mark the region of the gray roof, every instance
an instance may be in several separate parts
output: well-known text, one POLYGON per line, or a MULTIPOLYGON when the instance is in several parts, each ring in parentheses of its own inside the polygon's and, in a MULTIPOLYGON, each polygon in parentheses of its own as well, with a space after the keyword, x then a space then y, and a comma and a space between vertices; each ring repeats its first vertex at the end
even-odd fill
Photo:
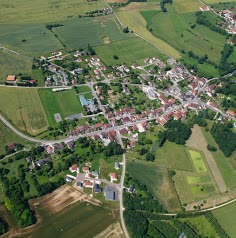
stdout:
POLYGON ((95 194, 96 193, 100 193, 101 191, 101 187, 97 184, 95 184, 94 189, 95 194))
POLYGON ((115 163, 115 168, 120 168, 120 163, 118 162, 115 163))
POLYGON ((112 201, 115 200, 115 191, 106 191, 105 195, 105 199, 108 200, 112 201))
POLYGON ((92 175, 97 177, 99 174, 97 171, 92 171, 92 175))

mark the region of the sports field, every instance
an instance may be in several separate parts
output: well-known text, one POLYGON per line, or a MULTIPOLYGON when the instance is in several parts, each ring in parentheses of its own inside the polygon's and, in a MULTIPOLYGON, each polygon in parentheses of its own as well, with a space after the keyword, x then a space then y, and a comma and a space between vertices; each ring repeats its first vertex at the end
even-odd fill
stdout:
POLYGON ((101 9, 105 7, 104 1, 100 0, 93 2, 89 2, 86 0, 36 0, 32 1, 28 0, 23 0, 19 1, 13 0, 1 0, 0 7, 0 23, 18 23, 20 18, 21 23, 46 22, 54 22, 73 17, 78 17, 78 15, 90 11, 101 9))
POLYGON ((124 40, 114 42, 109 44, 96 47, 93 47, 95 51, 102 60, 103 61, 108 65, 126 63, 133 63, 139 61, 140 61, 141 64, 145 58, 150 57, 158 56, 161 58, 165 57, 156 49, 156 48, 145 41, 137 37, 132 37, 132 38, 124 40), (114 60, 112 56, 116 55, 120 58, 118 60, 114 60))
MULTIPOLYGON (((152 19, 152 23, 150 26, 153 30, 153 34, 158 37, 164 40, 178 50, 187 52, 192 51, 196 54, 202 56, 207 54, 209 59, 217 63, 219 62, 221 56, 221 52, 226 42, 226 38, 220 34, 211 30, 204 26, 196 24, 196 18, 195 13, 181 13, 177 12, 174 6, 168 6, 168 12, 166 13, 161 12, 161 13, 155 15, 152 19), (197 27, 191 28, 195 23, 197 27)), ((216 20, 217 17, 213 13, 209 13, 211 20, 216 20)))
MULTIPOLYGON (((175 58, 178 59, 181 57, 181 54, 175 49, 164 41, 159 39, 154 36, 146 29, 146 25, 147 23, 140 13, 139 11, 133 10, 126 10, 126 9, 129 5, 123 8, 120 8, 117 14, 121 21, 124 25, 129 27, 129 29, 140 35, 142 37, 149 41, 149 42, 157 47, 161 48, 163 51, 175 58)), ((157 10, 160 8, 155 8, 151 7, 153 8, 149 8, 149 10, 157 10)), ((140 9, 141 12, 144 9, 140 9)))
POLYGON ((49 52, 57 50, 63 47, 60 42, 50 31, 45 28, 45 25, 33 24, 0 24, 0 45, 1 45, 14 50, 25 55, 33 57, 37 57, 49 52), (24 40, 24 42, 21 41, 24 40))
POLYGON ((192 160, 197 173, 203 173, 207 172, 207 168, 204 162, 204 160, 201 154, 201 153, 198 152, 193 150, 188 150, 189 153, 192 160))
POLYGON ((236 207, 236 203, 233 203, 224 207, 213 211, 213 214, 216 218, 222 227, 226 232, 229 236, 230 237, 235 237, 236 231, 235 221, 236 207))
POLYGON ((9 120, 19 129, 33 135, 36 135, 45 131, 48 126, 48 122, 42 105, 39 97, 37 89, 29 88, 18 88, 4 87, 0 87, 0 102, 1 100, 0 109, 1 113, 9 120))
POLYGON ((32 70, 32 60, 20 56, 3 49, 0 49, 0 84, 2 84, 5 82, 7 74, 8 75, 12 75, 10 74, 16 75, 20 74, 18 73, 27 74, 31 74, 32 70))
POLYGON ((107 44, 119 40, 130 38, 130 35, 123 33, 122 29, 118 27, 115 21, 113 16, 105 16, 107 17, 91 18, 76 18, 61 22, 64 25, 61 27, 54 28, 53 31, 65 45, 69 48, 75 49, 84 48, 88 46, 89 43, 92 46, 107 44))
POLYGON ((49 122, 50 126, 52 126, 56 125, 56 122, 53 114, 60 113, 61 116, 64 121, 65 117, 73 114, 80 113, 85 113, 85 111, 80 102, 73 89, 59 92, 53 92, 52 89, 39 89, 39 94, 49 122))

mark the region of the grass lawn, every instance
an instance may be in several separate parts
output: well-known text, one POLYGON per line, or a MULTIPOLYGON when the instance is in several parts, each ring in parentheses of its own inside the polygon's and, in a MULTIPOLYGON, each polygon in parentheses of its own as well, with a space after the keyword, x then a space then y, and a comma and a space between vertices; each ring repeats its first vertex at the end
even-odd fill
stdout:
POLYGON ((164 41, 155 37, 153 34, 146 29, 147 22, 146 21, 139 11, 149 10, 159 10, 159 7, 153 8, 155 7, 151 7, 144 9, 143 8, 138 11, 134 8, 133 10, 127 9, 127 8, 130 4, 123 8, 120 8, 117 14, 121 21, 124 25, 130 27, 128 28, 146 39, 150 42, 155 46, 160 48, 165 52, 170 55, 174 58, 179 59, 182 55, 175 49, 170 45, 164 41))
POLYGON ((193 150, 188 150, 189 153, 193 162, 195 168, 197 173, 202 173, 207 172, 207 168, 205 164, 202 156, 201 153, 198 152, 193 150))
POLYGON ((11 143, 19 143, 23 145, 26 145, 31 144, 30 142, 18 136, 1 121, 0 122, 0 154, 4 154, 6 153, 5 148, 5 146, 11 143))
POLYGON ((161 201, 161 202, 167 210, 172 211, 178 211, 180 207, 180 206, 176 191, 175 192, 174 186, 168 175, 167 169, 153 165, 153 164, 148 162, 137 160, 136 160, 132 162, 128 161, 127 165, 127 169, 128 173, 141 182, 141 183, 146 185, 148 189, 157 199, 161 201))
POLYGON ((91 92, 91 89, 87 86, 81 86, 77 87, 79 93, 86 93, 84 92, 88 93, 86 92, 91 92))
MULTIPOLYGON (((5 82, 7 75, 12 75, 10 74, 17 75, 20 73, 25 74, 31 74, 32 70, 32 60, 20 56, 3 49, 0 49, 0 84, 2 84, 5 82)), ((0 36, 1 34, 1 29, 0 31, 0 36)), ((1 43, 1 39, 0 37, 0 41, 1 43)))
POLYGON ((59 112, 63 120, 67 116, 78 113, 82 113, 85 114, 85 111, 80 102, 73 89, 59 92, 54 92, 50 89, 39 89, 39 94, 48 119, 50 125, 53 126, 57 123, 56 122, 53 115, 59 112))
POLYGON ((75 18, 62 22, 63 26, 61 27, 54 28, 53 31, 59 38, 67 47, 67 48, 72 49, 87 48, 88 44, 92 46, 96 46, 110 43, 119 40, 130 38, 131 35, 123 33, 117 26, 115 19, 111 16, 104 16, 106 17, 90 18, 75 18))
POLYGON ((46 212, 42 205, 38 205, 38 209, 37 210, 42 217, 43 217, 41 225, 35 227, 34 231, 24 236, 25 237, 29 237, 29 235, 36 238, 45 237, 79 237, 87 238, 94 237, 105 229, 111 224, 116 221, 117 218, 112 215, 110 211, 103 208, 104 207, 96 206, 91 204, 87 205, 88 204, 84 202, 80 202, 71 205, 59 212, 51 214, 47 211, 46 212))
POLYGON ((30 23, 37 22, 54 22, 73 17, 78 17, 78 14, 80 14, 104 8, 105 6, 104 1, 100 0, 93 2, 89 2, 86 0, 66 0, 60 1, 38 0, 32 1, 28 0, 16 1, 1 0, 0 16, 0 23, 18 23, 20 18, 21 23, 32 22, 30 23))
POLYGON ((224 207, 213 211, 213 214, 216 218, 222 227, 226 232, 229 236, 230 237, 235 237, 236 231, 235 221, 236 207, 236 203, 233 203, 224 207))
MULTIPOLYGON (((195 13, 178 13, 175 8, 174 3, 172 5, 167 5, 168 12, 166 13, 161 12, 161 13, 155 15, 152 19, 152 23, 150 26, 153 30, 153 34, 158 37, 164 40, 169 44, 175 48, 180 51, 184 50, 185 52, 192 51, 196 54, 202 56, 207 54, 209 59, 217 63, 219 62, 221 56, 221 52, 226 42, 226 37, 216 32, 215 32, 204 26, 196 24, 196 19, 195 13), (193 30, 191 27, 194 23, 196 26, 193 30)), ((217 17, 212 13, 208 13, 209 17, 212 21, 212 18, 217 21, 217 17)))
POLYGON ((8 119, 19 129, 33 135, 36 135, 45 131, 48 127, 48 123, 37 89, 31 88, 18 88, 4 87, 0 87, 0 102, 1 100, 0 110, 6 117, 8 119))
MULTIPOLYGON (((45 25, 35 24, 7 24, 0 24, 0 44, 6 47, 14 50, 28 56, 34 57, 38 57, 49 52, 58 50, 64 48, 60 42, 53 34, 53 33, 46 29, 45 25), (23 43, 22 40, 27 40, 23 43)), ((1 13, 2 8, 0 8, 1 13)), ((0 16, 2 16, 1 14, 0 12, 0 16)))
POLYGON ((143 60, 148 57, 151 57, 158 56, 162 58, 160 53, 156 48, 145 41, 137 37, 132 37, 132 38, 124 40, 114 42, 109 44, 96 47, 94 47, 94 49, 100 58, 108 65, 118 64, 125 63, 133 63, 138 61, 139 60, 143 60), (116 55, 120 58, 118 60, 114 60, 112 56, 116 55))
MULTIPOLYGON (((234 162, 236 159, 236 153, 234 153, 228 158, 225 157, 222 151, 221 151, 211 135, 210 132, 206 132, 202 127, 202 132, 208 144, 209 144, 217 148, 217 151, 212 153, 213 156, 215 160, 223 178, 226 184, 229 189, 234 188, 236 185, 236 170, 233 165, 235 165, 231 162, 234 162)), ((209 122, 209 128, 211 128, 212 122, 209 122)))

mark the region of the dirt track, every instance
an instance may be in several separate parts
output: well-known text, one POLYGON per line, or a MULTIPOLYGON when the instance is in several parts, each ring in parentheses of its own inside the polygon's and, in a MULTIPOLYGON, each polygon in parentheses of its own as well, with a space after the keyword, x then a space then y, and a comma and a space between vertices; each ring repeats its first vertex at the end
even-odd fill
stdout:
POLYGON ((106 229, 102 232, 93 238, 125 238, 124 234, 121 228, 120 223, 115 223, 111 225, 106 229))
POLYGON ((227 191, 227 189, 226 185, 218 168, 214 158, 211 153, 207 148, 207 143, 203 135, 199 126, 197 125, 196 124, 192 130, 192 134, 190 138, 187 142, 187 146, 203 151, 204 154, 208 164, 211 169, 212 174, 218 186, 220 192, 223 193, 227 191))

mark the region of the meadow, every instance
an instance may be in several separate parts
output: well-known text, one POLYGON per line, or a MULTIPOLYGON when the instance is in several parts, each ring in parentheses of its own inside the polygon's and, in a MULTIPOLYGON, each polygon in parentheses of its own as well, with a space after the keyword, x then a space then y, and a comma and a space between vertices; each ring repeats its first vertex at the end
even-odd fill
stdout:
POLYGON ((235 237, 236 232, 235 219, 236 207, 236 203, 233 203, 224 207, 213 211, 213 214, 216 218, 222 227, 226 232, 229 236, 230 237, 235 237))
MULTIPOLYGON (((226 38, 218 33, 210 30, 210 29, 204 26, 196 24, 196 17, 195 13, 179 13, 176 11, 174 6, 168 6, 168 12, 166 13, 162 12, 153 16, 152 21, 151 27, 155 36, 160 38, 164 40, 178 50, 186 52, 191 51, 198 55, 202 56, 206 54, 208 55, 208 58, 214 62, 219 63, 221 55, 221 51, 226 43, 226 38), (196 27, 192 27, 195 23, 196 27), (168 31, 165 30, 168 29, 168 31)), ((218 18, 212 14, 214 13, 208 13, 211 14, 211 18, 218 18)))
POLYGON ((77 16, 86 12, 104 8, 105 6, 104 2, 101 0, 94 2, 89 2, 86 0, 33 0, 35 1, 25 0, 20 1, 12 0, 1 0, 0 7, 0 23, 18 23, 20 18, 21 23, 35 23, 33 22, 41 23, 57 21, 77 16))
POLYGON ((53 31, 66 46, 68 48, 76 49, 83 48, 87 48, 88 44, 92 46, 107 44, 120 40, 130 38, 130 34, 125 34, 116 22, 113 16, 104 16, 106 17, 90 18, 74 18, 60 23, 64 25, 53 29, 53 31))
POLYGON ((175 0, 174 2, 173 0, 173 5, 175 9, 178 13, 182 13, 191 12, 199 11, 199 7, 203 6, 204 5, 197 0, 187 0, 189 1, 183 0, 175 0))
POLYGON ((74 114, 81 113, 85 114, 85 111, 80 102, 73 89, 57 92, 53 92, 52 89, 39 89, 39 94, 46 114, 49 122, 50 126, 55 126, 56 124, 55 117, 54 119, 54 114, 59 113, 64 121, 65 117, 74 114))
MULTIPOLYGON (((32 57, 37 57, 49 52, 55 51, 64 48, 60 42, 53 34, 53 33, 46 29, 45 25, 35 24, 0 24, 0 45, 7 47, 25 55, 32 57)), ((19 64, 23 64, 20 61, 19 59, 19 64)))
POLYGON ((148 189, 153 195, 156 198, 161 201, 161 202, 164 206, 164 207, 170 211, 178 211, 180 207, 180 203, 179 202, 178 197, 173 184, 170 178, 169 177, 168 172, 166 168, 156 166, 147 162, 138 160, 136 160, 132 162, 128 161, 127 165, 127 169, 128 173, 141 182, 141 183, 146 185, 148 189))
POLYGON ((125 63, 133 63, 138 62, 143 63, 144 58, 158 56, 161 58, 165 57, 156 48, 145 41, 137 37, 134 37, 129 39, 118 41, 116 41, 112 43, 100 46, 94 48, 95 51, 104 63, 108 65, 118 64, 125 63), (117 55, 119 59, 117 60, 113 59, 113 55, 117 55))
POLYGON ((15 54, 9 51, 2 49, 0 49, 0 83, 2 84, 5 82, 7 75, 12 75, 10 74, 17 75, 20 73, 23 74, 31 74, 32 70, 32 60, 15 54))
POLYGON ((217 3, 223 3, 234 2, 234 0, 204 0, 204 2, 208 4, 217 3))
POLYGON ((45 131, 48 127, 48 122, 41 102, 38 93, 37 89, 29 88, 18 88, 4 87, 0 87, 0 99, 1 103, 0 108, 1 113, 19 129, 32 135, 36 135, 45 131))
POLYGON ((206 166, 204 162, 204 160, 200 152, 199 152, 192 150, 189 149, 188 151, 192 160, 197 173, 203 173, 207 172, 207 170, 206 166))

